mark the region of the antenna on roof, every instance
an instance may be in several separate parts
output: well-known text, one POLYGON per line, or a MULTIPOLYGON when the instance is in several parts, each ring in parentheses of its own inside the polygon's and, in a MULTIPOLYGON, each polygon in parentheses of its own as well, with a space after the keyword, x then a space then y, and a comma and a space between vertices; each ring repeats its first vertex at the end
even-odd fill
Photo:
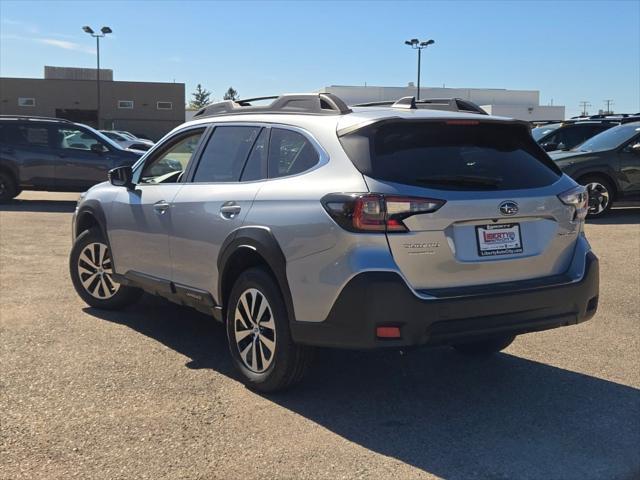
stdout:
POLYGON ((393 103, 392 107, 395 108, 413 109, 417 109, 415 97, 413 96, 408 96, 400 99, 393 103))

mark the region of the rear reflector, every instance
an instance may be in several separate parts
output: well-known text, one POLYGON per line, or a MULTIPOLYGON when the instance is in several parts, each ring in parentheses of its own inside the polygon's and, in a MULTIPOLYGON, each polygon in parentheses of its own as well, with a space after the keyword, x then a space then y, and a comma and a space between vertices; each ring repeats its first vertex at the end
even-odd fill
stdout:
POLYGON ((401 338, 400 331, 400 327, 390 327, 376 327, 376 336, 379 338, 401 338))

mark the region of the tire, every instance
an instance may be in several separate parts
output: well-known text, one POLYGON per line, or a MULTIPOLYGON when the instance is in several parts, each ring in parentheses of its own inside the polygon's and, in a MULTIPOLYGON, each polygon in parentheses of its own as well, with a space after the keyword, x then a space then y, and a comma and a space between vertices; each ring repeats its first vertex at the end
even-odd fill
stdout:
POLYGON ((308 370, 313 354, 313 348, 295 344, 291 338, 287 312, 282 295, 275 280, 269 272, 262 268, 252 268, 243 272, 236 281, 230 295, 226 316, 227 338, 232 359, 246 386, 253 390, 265 393, 283 390, 299 382, 308 370))
POLYGON ((108 245, 101 232, 95 227, 80 234, 75 241, 71 251, 69 264, 72 283, 77 293, 89 306, 106 310, 119 310, 136 302, 142 294, 142 290, 136 288, 118 284, 111 278, 112 270, 111 258, 108 245))
POLYGON ((589 196, 589 208, 587 218, 600 218, 608 213, 612 205, 615 193, 615 188, 607 178, 599 175, 587 175, 579 180, 579 184, 586 186, 589 196))
POLYGON ((14 198, 19 194, 19 190, 15 178, 9 173, 5 171, 0 171, 0 203, 6 202, 14 198))
POLYGON ((501 351, 509 346, 514 340, 516 336, 500 336, 479 341, 459 344, 452 345, 453 348, 462 354, 472 356, 484 356, 493 354, 501 351))

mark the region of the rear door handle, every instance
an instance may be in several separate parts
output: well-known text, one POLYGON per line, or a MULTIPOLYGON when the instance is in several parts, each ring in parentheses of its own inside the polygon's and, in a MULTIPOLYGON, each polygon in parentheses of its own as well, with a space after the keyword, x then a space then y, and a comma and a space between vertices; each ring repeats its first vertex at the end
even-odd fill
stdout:
POLYGON ((220 209, 220 213, 223 218, 228 219, 232 219, 236 217, 241 211, 241 207, 234 202, 230 201, 224 203, 220 209))
POLYGON ((169 209, 170 205, 169 203, 163 200, 159 200, 161 201, 156 202, 153 207, 156 213, 160 215, 162 215, 169 209))

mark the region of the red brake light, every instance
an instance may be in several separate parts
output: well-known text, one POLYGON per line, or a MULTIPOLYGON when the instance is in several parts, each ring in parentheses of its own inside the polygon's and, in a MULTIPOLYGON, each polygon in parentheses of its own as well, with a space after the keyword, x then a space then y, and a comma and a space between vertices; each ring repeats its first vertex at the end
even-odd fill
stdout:
POLYGON ((432 213, 439 209, 446 201, 428 198, 412 197, 388 196, 381 194, 329 194, 322 199, 323 205, 331 217, 341 226, 347 230, 357 232, 404 232, 409 231, 402 220, 416 214, 432 213))

